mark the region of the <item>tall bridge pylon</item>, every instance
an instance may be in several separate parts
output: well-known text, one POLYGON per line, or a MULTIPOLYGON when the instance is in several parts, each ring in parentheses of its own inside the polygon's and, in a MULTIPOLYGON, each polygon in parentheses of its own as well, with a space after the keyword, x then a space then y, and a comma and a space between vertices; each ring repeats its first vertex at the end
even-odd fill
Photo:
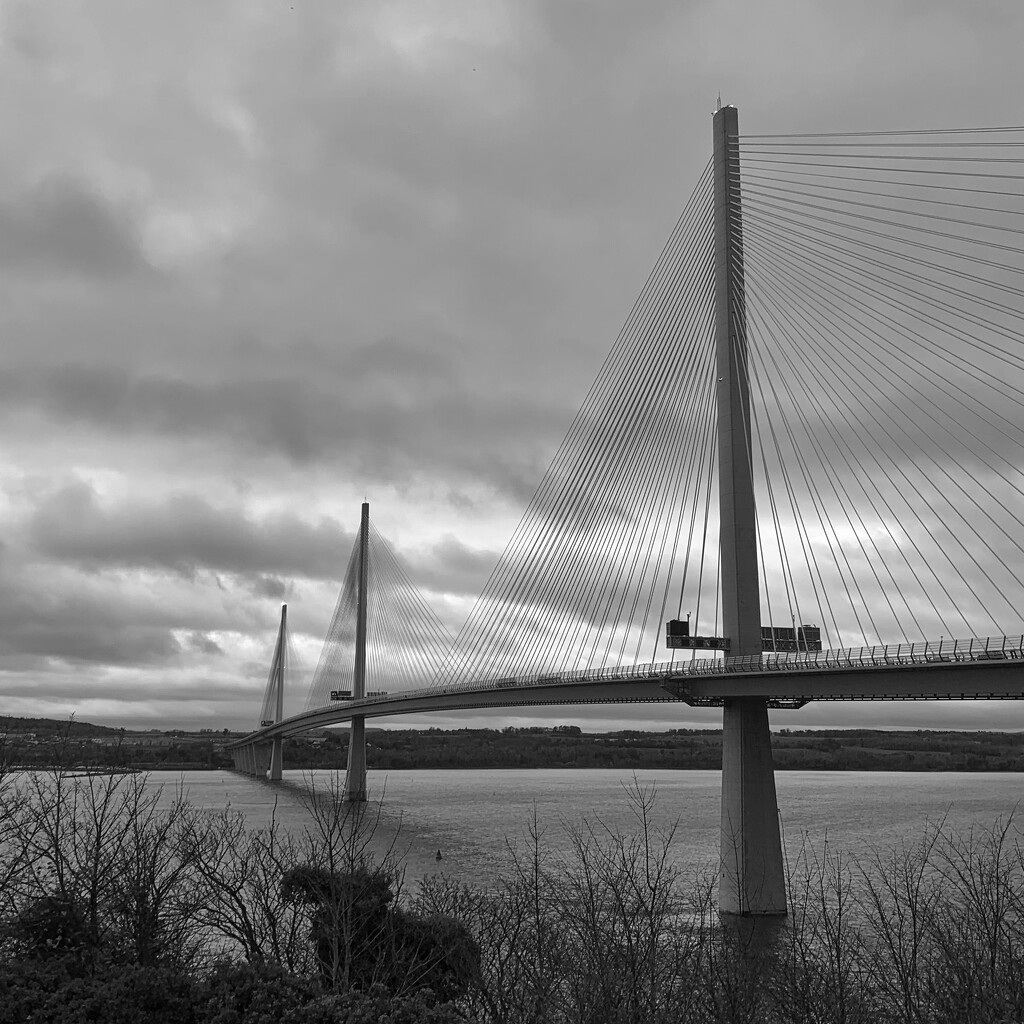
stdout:
MULTIPOLYGON (((282 604, 280 622, 260 715, 258 730, 265 730, 281 723, 284 718, 284 695, 288 658, 287 625, 287 604, 282 604)), ((272 781, 281 781, 282 775, 283 736, 275 735, 268 741, 247 743, 231 750, 236 769, 247 774, 259 776, 267 774, 272 781)))
MULTIPOLYGON (((358 700, 366 697, 366 649, 368 598, 369 536, 369 504, 365 501, 361 507, 361 515, 357 549, 357 581, 356 628, 352 698, 358 700)), ((361 803, 367 800, 367 774, 365 728, 365 716, 357 715, 351 719, 347 767, 344 789, 344 800, 349 803, 361 803)))
MULTIPOLYGON (((713 115, 714 146, 715 340, 718 376, 717 387, 722 624, 732 657, 760 656, 762 648, 757 532, 752 460, 749 366, 743 268, 743 247, 739 181, 738 115, 735 106, 724 106, 713 115)), ((723 712, 723 748, 719 906, 722 914, 785 915, 786 895, 767 704, 763 698, 738 698, 725 701, 723 712)))
MULTIPOLYGON (((284 737, 321 726, 339 724, 338 718, 320 722, 323 711, 335 712, 352 706, 422 691, 430 685, 453 643, 450 633, 411 581, 391 546, 371 522, 369 502, 362 503, 360 521, 337 602, 309 688, 303 713, 285 718, 283 697, 288 656, 287 609, 284 605, 258 728, 251 735, 227 745, 239 771, 260 776, 268 771, 271 781, 281 780, 284 737)), ((353 714, 340 719, 351 723, 344 801, 362 804, 367 798, 365 715, 353 714)))
MULTIPOLYGON (((260 724, 262 728, 282 721, 284 717, 284 696, 287 656, 287 605, 282 605, 280 624, 264 706, 260 724), (270 714, 272 704, 273 715, 270 714)), ((283 737, 275 737, 272 742, 269 778, 273 781, 280 781, 282 777, 283 745, 283 737)))

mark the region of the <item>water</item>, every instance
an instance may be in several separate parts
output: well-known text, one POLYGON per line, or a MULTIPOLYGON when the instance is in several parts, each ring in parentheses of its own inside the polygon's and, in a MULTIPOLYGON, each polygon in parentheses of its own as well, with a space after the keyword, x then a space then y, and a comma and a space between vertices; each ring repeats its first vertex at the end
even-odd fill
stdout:
MULTIPOLYGON (((720 771, 655 770, 632 773, 614 769, 493 769, 370 772, 371 799, 380 801, 380 827, 376 842, 378 852, 394 841, 411 881, 440 870, 473 886, 490 886, 511 871, 510 845, 525 849, 531 824, 535 819, 545 849, 552 857, 570 852, 569 831, 586 821, 620 831, 633 831, 637 825, 627 791, 635 782, 655 793, 652 818, 656 831, 676 827, 674 861, 690 876, 718 863, 720 771)), ((1024 776, 1014 773, 779 772, 776 776, 787 856, 795 864, 802 843, 820 853, 827 847, 861 859, 922 838, 929 827, 942 823, 945 830, 963 834, 972 828, 986 829, 1013 814, 1024 795, 1024 776)), ((310 784, 325 790, 334 772, 287 771, 281 785, 226 772, 151 773, 151 782, 164 785, 165 801, 181 783, 194 803, 209 809, 241 811, 253 826, 267 823, 273 814, 287 829, 300 830, 311 821, 302 800, 310 784)), ((1024 828, 1024 813, 1014 827, 1024 828)))

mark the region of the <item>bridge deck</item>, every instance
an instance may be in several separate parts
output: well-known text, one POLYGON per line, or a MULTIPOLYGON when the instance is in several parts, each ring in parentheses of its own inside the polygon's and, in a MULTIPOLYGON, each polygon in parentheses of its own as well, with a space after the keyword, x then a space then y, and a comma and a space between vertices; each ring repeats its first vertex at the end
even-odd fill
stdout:
POLYGON ((432 688, 347 701, 301 713, 229 744, 228 749, 348 721, 358 715, 369 718, 404 714, 497 707, 677 701, 702 707, 741 697, 764 697, 777 706, 797 706, 813 700, 847 701, 945 699, 1024 699, 1024 637, 996 638, 899 645, 752 658, 643 665, 607 670, 572 672, 487 681, 457 689, 432 688))

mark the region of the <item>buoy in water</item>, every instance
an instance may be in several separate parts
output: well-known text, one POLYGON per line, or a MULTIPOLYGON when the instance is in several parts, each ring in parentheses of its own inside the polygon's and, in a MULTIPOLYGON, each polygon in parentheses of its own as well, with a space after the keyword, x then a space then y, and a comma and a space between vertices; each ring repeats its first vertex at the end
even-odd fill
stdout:
POLYGON ((435 858, 436 861, 440 862, 443 858, 442 852, 438 848, 435 858))

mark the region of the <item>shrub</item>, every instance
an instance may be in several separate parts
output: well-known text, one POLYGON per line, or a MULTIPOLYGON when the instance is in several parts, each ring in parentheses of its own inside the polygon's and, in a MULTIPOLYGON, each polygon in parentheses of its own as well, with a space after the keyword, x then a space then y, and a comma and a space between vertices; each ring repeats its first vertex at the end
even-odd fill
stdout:
POLYGON ((0 985, 0 1024, 196 1024, 194 984, 190 977, 171 968, 132 966, 108 967, 95 973, 84 974, 58 959, 42 962, 25 961, 8 965, 0 985))
POLYGON ((249 964, 218 963, 199 987, 195 997, 197 1024, 273 1024, 288 1019, 290 1014, 298 1013, 319 994, 319 988, 308 979, 298 978, 273 965, 256 968, 249 964))

